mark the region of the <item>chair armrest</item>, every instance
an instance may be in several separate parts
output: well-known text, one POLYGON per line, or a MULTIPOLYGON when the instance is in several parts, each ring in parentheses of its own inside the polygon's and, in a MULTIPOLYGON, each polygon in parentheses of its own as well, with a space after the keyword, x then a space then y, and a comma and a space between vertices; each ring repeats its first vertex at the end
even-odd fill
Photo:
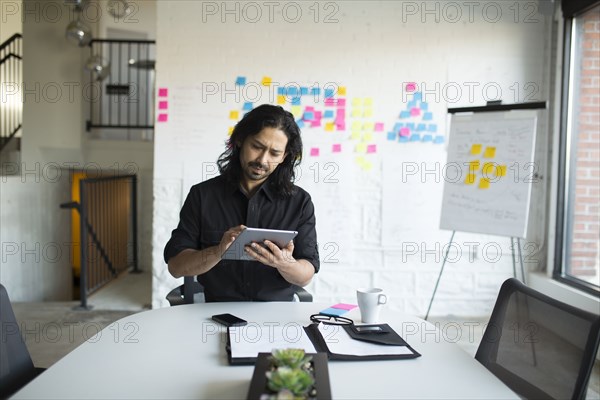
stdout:
POLYGON ((313 300, 313 296, 307 291, 303 288, 298 286, 294 286, 295 294, 297 295, 300 302, 312 302, 313 300))
POLYGON ((203 292, 204 290, 203 286, 195 280, 195 277, 189 276, 184 278, 184 284, 177 287, 172 290, 167 294, 166 298, 170 305, 171 306, 175 306, 185 304, 194 304, 194 295, 203 292))

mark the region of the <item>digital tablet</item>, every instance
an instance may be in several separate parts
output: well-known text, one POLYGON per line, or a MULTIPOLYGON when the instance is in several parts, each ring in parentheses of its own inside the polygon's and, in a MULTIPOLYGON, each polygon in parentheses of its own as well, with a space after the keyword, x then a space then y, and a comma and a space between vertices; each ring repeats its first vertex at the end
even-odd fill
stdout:
POLYGON ((247 228, 242 231, 224 254, 222 259, 231 260, 255 260, 244 252, 244 247, 254 242, 261 244, 266 240, 268 240, 274 243, 281 248, 285 247, 297 234, 298 232, 294 231, 278 230, 255 228, 247 228))

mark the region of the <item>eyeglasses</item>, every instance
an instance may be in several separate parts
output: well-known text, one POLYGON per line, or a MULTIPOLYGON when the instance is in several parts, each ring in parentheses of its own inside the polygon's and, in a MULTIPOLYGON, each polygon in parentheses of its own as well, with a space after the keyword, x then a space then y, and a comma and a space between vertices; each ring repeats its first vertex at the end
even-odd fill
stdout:
POLYGON ((352 325, 354 324, 353 320, 345 317, 337 316, 333 316, 321 314, 314 314, 310 316, 310 320, 315 323, 322 323, 328 325, 352 325))

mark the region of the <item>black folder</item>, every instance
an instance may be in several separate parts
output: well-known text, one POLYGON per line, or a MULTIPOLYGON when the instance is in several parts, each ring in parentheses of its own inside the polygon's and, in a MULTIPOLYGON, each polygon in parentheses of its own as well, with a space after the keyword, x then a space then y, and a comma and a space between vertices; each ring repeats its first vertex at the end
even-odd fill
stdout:
MULTIPOLYGON (((403 346, 411 352, 407 354, 364 355, 335 354, 330 351, 325 340, 319 330, 317 323, 304 327, 304 330, 314 346, 316 351, 326 353, 329 360, 352 361, 387 360, 412 359, 422 356, 409 345, 387 324, 372 325, 382 327, 384 333, 357 333, 353 330, 351 325, 342 325, 343 329, 354 339, 379 344, 383 346, 403 346)), ((233 357, 231 349, 231 336, 228 327, 227 334, 227 343, 226 348, 229 364, 234 365, 253 365, 256 361, 256 357, 233 357)))

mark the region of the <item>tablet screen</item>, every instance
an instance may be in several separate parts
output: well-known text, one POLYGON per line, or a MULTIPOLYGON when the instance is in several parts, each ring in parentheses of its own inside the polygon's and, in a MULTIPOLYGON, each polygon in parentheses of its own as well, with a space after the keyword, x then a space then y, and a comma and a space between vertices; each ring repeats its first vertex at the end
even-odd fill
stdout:
POLYGON ((294 231, 278 230, 255 228, 247 228, 241 232, 232 244, 224 254, 222 259, 233 260, 255 260, 244 252, 244 246, 251 244, 253 242, 262 243, 266 240, 270 240, 281 248, 286 246, 297 234, 298 232, 294 231))

